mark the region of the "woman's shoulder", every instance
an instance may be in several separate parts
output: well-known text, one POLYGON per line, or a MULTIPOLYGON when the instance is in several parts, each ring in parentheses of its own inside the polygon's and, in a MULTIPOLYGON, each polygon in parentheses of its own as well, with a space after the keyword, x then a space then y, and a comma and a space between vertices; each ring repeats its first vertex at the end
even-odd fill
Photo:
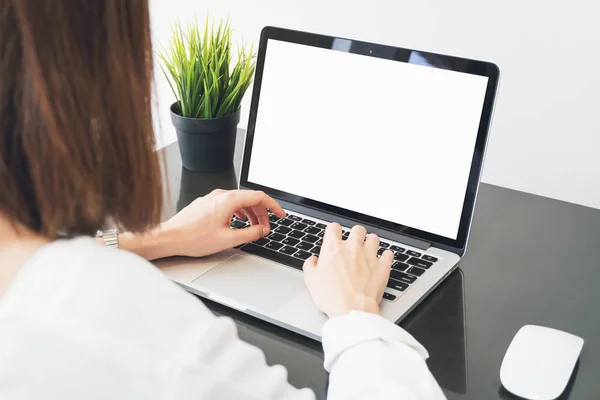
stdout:
MULTIPOLYGON (((149 398, 170 385, 171 375, 160 372, 177 368, 199 344, 207 328, 215 318, 201 302, 171 282, 149 262, 131 253, 104 247, 88 237, 54 242, 40 248, 21 270, 0 303, 0 373, 18 380, 31 383, 24 392, 26 397, 34 397, 41 390, 43 398, 58 398, 65 393, 64 378, 81 375, 81 379, 71 382, 68 393, 83 394, 86 387, 93 387, 108 397, 117 391, 126 396, 130 394, 149 398)), ((5 393, 0 388, 0 398, 5 393)))
POLYGON ((22 316, 28 312, 28 319, 41 321, 46 316, 51 315, 54 323, 78 324, 84 330, 102 330, 105 335, 133 342, 142 337, 155 343, 167 343, 177 337, 179 331, 183 332, 192 325, 199 327, 208 319, 214 318, 211 312, 196 298, 165 277, 163 273, 146 260, 134 254, 102 246, 89 237, 57 241, 42 247, 22 269, 2 300, 0 311, 0 317, 12 313, 22 316), (187 326, 176 326, 183 323, 187 326))
MULTIPOLYGON (((87 237, 77 237, 79 238, 57 240, 40 248, 21 269, 14 283, 17 287, 23 283, 39 283, 38 290, 43 290, 44 282, 50 282, 62 288, 63 282, 76 289, 71 285, 96 287, 100 290, 105 289, 107 284, 115 291, 119 282, 126 282, 130 285, 136 282, 145 283, 164 284, 165 280, 163 275, 146 260, 132 253, 103 246, 91 238, 87 237)), ((127 292, 131 289, 129 285, 127 292)))

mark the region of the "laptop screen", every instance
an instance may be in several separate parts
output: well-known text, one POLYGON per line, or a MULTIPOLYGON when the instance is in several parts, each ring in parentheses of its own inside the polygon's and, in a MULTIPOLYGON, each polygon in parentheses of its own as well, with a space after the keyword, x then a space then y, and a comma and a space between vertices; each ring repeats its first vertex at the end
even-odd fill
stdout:
POLYGON ((433 67, 435 62, 418 52, 412 51, 408 63, 344 51, 345 41, 341 40, 330 49, 270 39, 267 44, 248 175, 249 182, 451 239, 457 238, 489 77, 433 67))

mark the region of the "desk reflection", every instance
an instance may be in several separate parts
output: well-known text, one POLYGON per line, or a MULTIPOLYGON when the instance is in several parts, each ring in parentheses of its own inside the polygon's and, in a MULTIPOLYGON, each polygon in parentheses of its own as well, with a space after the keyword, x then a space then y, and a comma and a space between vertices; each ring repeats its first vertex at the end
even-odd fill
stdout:
POLYGON ((442 388, 460 394, 465 394, 467 390, 467 353, 464 290, 463 272, 458 268, 413 311, 399 324, 415 337, 428 351, 430 355, 428 366, 442 388))
POLYGON ((192 172, 182 167, 178 199, 177 202, 177 212, 184 208, 198 197, 202 197, 214 190, 216 188, 227 190, 237 189, 238 187, 236 172, 233 167, 226 171, 205 173, 199 172, 192 172))

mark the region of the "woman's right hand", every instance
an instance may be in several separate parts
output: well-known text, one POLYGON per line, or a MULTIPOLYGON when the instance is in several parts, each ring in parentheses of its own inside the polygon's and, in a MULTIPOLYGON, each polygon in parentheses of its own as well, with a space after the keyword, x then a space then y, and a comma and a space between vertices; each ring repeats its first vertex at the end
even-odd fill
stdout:
POLYGON ((304 277, 310 293, 317 307, 331 318, 347 314, 354 310, 380 314, 379 304, 382 298, 388 280, 393 259, 393 253, 387 249, 378 259, 377 254, 380 241, 377 235, 373 234, 366 235, 366 229, 361 226, 354 226, 347 240, 342 240, 342 229, 338 223, 329 224, 325 232, 322 248, 319 257, 312 257, 306 260, 304 267, 304 277))

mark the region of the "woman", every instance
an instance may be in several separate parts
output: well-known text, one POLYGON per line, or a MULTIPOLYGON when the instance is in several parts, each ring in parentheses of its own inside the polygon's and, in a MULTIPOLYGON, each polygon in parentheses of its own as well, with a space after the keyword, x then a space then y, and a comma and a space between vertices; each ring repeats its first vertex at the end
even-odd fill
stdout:
MULTIPOLYGON (((268 233, 267 207, 280 217, 286 214, 274 200, 260 192, 216 191, 194 203, 166 223, 160 224, 161 180, 151 121, 151 89, 152 67, 148 7, 147 0, 106 0, 100 1, 0 0, 0 235, 0 399, 162 398, 189 399, 312 399, 315 395, 308 389, 297 390, 288 384, 282 366, 268 367, 261 351, 238 340, 232 320, 213 316, 203 304, 168 280, 146 260, 174 255, 202 256, 257 239, 268 233), (126 232, 119 237, 121 250, 108 249, 89 237, 96 229, 113 223, 126 232), (233 213, 248 217, 253 226, 240 232, 227 228, 233 213)), ((326 367, 330 372, 329 398, 389 398, 422 399, 443 398, 443 394, 425 365, 426 352, 409 334, 379 316, 379 304, 392 262, 391 252, 377 259, 378 238, 355 226, 348 240, 342 242, 340 225, 328 226, 320 259, 308 259, 304 267, 305 279, 317 307, 331 318, 322 331, 326 367)))

